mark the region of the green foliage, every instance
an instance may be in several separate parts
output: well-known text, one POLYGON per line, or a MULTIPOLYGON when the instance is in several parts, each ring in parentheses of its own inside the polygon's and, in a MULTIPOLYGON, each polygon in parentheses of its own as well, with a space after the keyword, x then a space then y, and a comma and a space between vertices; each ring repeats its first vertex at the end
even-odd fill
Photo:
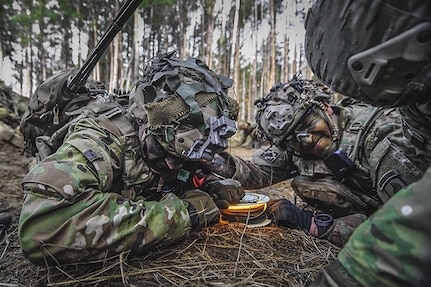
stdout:
POLYGON ((243 0, 242 2, 241 0, 240 19, 240 26, 243 27, 247 21, 252 15, 253 11, 253 7, 255 0, 243 0))
POLYGON ((142 7, 158 6, 171 6, 176 4, 176 1, 174 0, 143 0, 141 6, 142 7))
MULTIPOLYGON (((42 72, 48 76, 65 68, 81 64, 86 51, 85 44, 91 50, 109 26, 121 6, 127 0, 100 0, 84 1, 62 0, 0 0, 0 36, 3 56, 14 56, 17 78, 23 79, 29 69, 32 78, 27 81, 34 83, 39 82, 42 72), (14 53, 15 46, 18 51, 14 53)), ((235 0, 223 0, 226 9, 220 9, 220 0, 143 0, 138 10, 143 19, 137 30, 133 19, 128 20, 120 33, 121 41, 121 54, 115 56, 119 62, 118 78, 130 78, 132 82, 137 79, 139 67, 160 51, 177 48, 179 57, 198 57, 205 61, 220 73, 229 74, 233 71, 232 36, 235 8, 235 0), (141 45, 139 49, 135 49, 137 44, 141 45)), ((286 0, 263 1, 259 0, 241 0, 238 28, 240 39, 240 72, 244 77, 239 84, 238 93, 248 85, 247 64, 256 60, 257 71, 248 71, 262 87, 266 91, 268 71, 263 71, 271 61, 276 61, 276 80, 280 78, 281 70, 280 62, 288 61, 285 50, 280 44, 280 37, 276 45, 276 55, 266 48, 270 40, 268 35, 259 34, 259 40, 250 45, 253 31, 244 29, 258 29, 268 23, 270 13, 274 13, 276 22, 282 20, 277 18, 286 6, 286 0), (250 58, 250 52, 255 54, 250 58)), ((99 62, 101 80, 109 84, 113 58, 112 53, 114 49, 109 49, 99 62)), ((288 1, 292 17, 301 17, 306 5, 300 0, 288 1)), ((287 22, 291 18, 287 18, 285 32, 278 32, 277 36, 287 37, 290 27, 287 22)))

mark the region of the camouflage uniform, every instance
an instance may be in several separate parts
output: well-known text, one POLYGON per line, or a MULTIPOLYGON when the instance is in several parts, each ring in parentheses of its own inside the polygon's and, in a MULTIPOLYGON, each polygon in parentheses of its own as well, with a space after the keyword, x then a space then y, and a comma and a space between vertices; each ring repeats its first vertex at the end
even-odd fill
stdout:
POLYGON ((11 88, 7 86, 0 80, 0 140, 10 143, 18 147, 23 147, 23 140, 21 135, 17 129, 20 122, 20 116, 24 113, 25 107, 24 103, 28 100, 27 99, 13 92, 11 88))
POLYGON ((430 286, 431 280, 431 241, 429 237, 431 233, 431 226, 428 219, 431 218, 431 211, 429 207, 431 196, 429 189, 431 185, 431 168, 429 168, 422 179, 395 194, 382 208, 377 211, 366 221, 358 227, 338 256, 338 260, 323 269, 313 286, 331 286, 335 287, 350 286, 430 286))
MULTIPOLYGON (((70 135, 58 151, 41 162, 28 173, 22 181, 25 195, 20 221, 20 243, 29 260, 36 264, 43 264, 46 256, 49 262, 51 257, 58 262, 77 262, 81 260, 99 259, 127 250, 137 250, 143 247, 151 246, 162 240, 172 240, 187 234, 191 226, 186 204, 172 193, 167 193, 161 201, 146 201, 135 196, 128 198, 120 195, 124 188, 131 189, 137 184, 142 184, 142 190, 155 189, 160 178, 152 173, 143 158, 139 149, 138 138, 136 134, 117 135, 105 129, 92 119, 84 119, 73 127, 70 135), (130 168, 139 170, 125 171, 125 161, 136 160, 136 166, 130 168), (135 146, 127 146, 126 141, 134 140, 135 146), (134 172, 139 177, 131 178, 134 172), (124 180, 128 184, 124 187, 124 180)), ((160 198, 164 193, 159 193, 160 198)))
MULTIPOLYGON (((19 222, 19 236, 22 249, 29 260, 36 265, 79 262, 105 258, 123 252, 139 253, 159 243, 168 243, 186 236, 192 228, 202 227, 219 221, 219 209, 207 193, 197 190, 193 180, 197 170, 205 174, 210 172, 200 168, 199 162, 186 157, 181 151, 175 152, 196 139, 204 140, 198 129, 191 130, 188 125, 199 124, 202 130, 206 129, 206 117, 220 115, 223 106, 220 101, 228 99, 226 92, 209 93, 213 87, 221 87, 211 77, 211 84, 205 85, 205 80, 195 84, 188 78, 197 66, 191 62, 177 62, 172 58, 161 62, 161 68, 155 67, 161 87, 166 83, 161 80, 167 74, 166 82, 175 81, 179 90, 175 94, 167 92, 167 88, 158 91, 150 82, 139 82, 131 94, 132 103, 127 110, 101 96, 86 107, 78 120, 71 125, 63 143, 57 151, 40 162, 22 180, 25 197, 19 222), (197 120, 192 123, 188 122, 188 109, 181 93, 187 94, 187 101, 197 120), (147 97, 158 95, 160 101, 151 101, 145 110, 138 108, 147 97), (168 69, 178 63, 189 67, 168 69), (184 136, 175 139, 181 147, 167 137, 184 136), (173 116, 176 123, 183 123, 176 127, 170 121, 173 116), (204 99, 197 102, 199 93, 204 99), (150 108, 155 108, 157 113, 151 113, 150 108), (190 132, 194 133, 192 137, 186 135, 190 132), (176 102, 181 104, 178 109, 176 102), (157 118, 161 113, 163 118, 157 118)), ((207 75, 205 68, 200 75, 207 75)), ((231 200, 237 202, 241 197, 231 200)))
POLYGON ((347 241, 357 226, 369 215, 376 210, 398 190, 405 185, 420 179, 427 166, 426 160, 416 158, 415 149, 403 135, 401 118, 397 109, 379 109, 369 105, 347 99, 332 108, 339 117, 339 125, 340 137, 339 148, 355 162, 356 169, 351 176, 352 181, 342 180, 333 176, 331 172, 321 159, 312 159, 293 156, 273 145, 264 149, 260 149, 254 153, 252 162, 248 162, 233 156, 225 157, 225 161, 230 160, 231 171, 227 174, 241 182, 244 188, 259 188, 288 179, 293 178, 291 183, 296 193, 305 201, 321 211, 331 214, 339 219, 334 223, 340 227, 340 233, 343 244, 347 241), (359 147, 355 153, 355 145, 359 147))
MULTIPOLYGON (((307 60, 316 76, 337 91, 379 106, 399 106, 403 121, 403 129, 406 137, 416 152, 416 159, 431 158, 430 101, 431 83, 430 79, 431 57, 430 52, 431 2, 422 0, 400 1, 378 1, 361 0, 357 1, 316 1, 307 16, 305 43, 307 60)), ((355 231, 338 256, 338 260, 323 269, 312 286, 431 286, 431 230, 429 222, 431 218, 430 200, 431 168, 428 168, 422 179, 399 191, 355 231)))

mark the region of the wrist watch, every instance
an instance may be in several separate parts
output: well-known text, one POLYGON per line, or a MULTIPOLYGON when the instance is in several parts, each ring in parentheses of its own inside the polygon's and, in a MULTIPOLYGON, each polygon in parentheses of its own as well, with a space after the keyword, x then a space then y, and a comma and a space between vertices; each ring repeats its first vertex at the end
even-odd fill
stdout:
POLYGON ((333 224, 334 220, 332 216, 328 214, 325 214, 321 213, 323 214, 318 214, 314 216, 314 221, 318 229, 318 237, 319 237, 325 234, 331 226, 333 224))

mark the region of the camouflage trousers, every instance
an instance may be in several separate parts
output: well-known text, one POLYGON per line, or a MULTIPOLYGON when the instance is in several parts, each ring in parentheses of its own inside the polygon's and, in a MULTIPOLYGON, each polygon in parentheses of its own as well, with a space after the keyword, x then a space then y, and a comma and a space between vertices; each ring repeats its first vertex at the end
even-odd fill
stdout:
POLYGON ((313 286, 423 286, 431 286, 431 166, 422 179, 395 194, 389 201, 366 221, 358 227, 338 256, 338 260, 321 271, 313 286))
POLYGON ((87 193, 74 202, 63 199, 49 198, 34 194, 31 190, 27 190, 25 196, 19 224, 19 233, 20 243, 25 255, 35 265, 71 263, 101 259, 127 251, 138 253, 161 242, 170 242, 187 235, 191 228, 190 219, 184 202, 174 195, 170 193, 160 201, 132 201, 126 200, 116 193, 91 192, 87 193))

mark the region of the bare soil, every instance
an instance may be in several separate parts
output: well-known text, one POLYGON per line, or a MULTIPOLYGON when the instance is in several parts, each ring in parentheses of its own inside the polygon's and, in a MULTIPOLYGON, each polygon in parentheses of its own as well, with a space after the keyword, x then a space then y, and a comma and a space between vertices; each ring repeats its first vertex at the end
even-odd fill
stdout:
MULTIPOLYGON (((0 286, 309 286, 320 268, 334 260, 339 249, 326 241, 313 238, 301 231, 275 227, 271 224, 265 227, 251 228, 239 223, 229 224, 220 224, 194 232, 186 239, 173 246, 161 247, 141 257, 124 254, 98 262, 52 267, 37 267, 28 262, 21 252, 17 229, 22 200, 21 179, 26 174, 30 160, 20 154, 22 150, 12 145, 0 141, 0 212, 9 212, 14 216, 6 237, 0 243, 0 286)), ((262 191, 274 198, 283 197, 294 198, 289 183, 285 182, 270 187, 262 191)), ((230 152, 246 159, 251 157, 252 150, 241 148, 233 148, 230 152)))
POLYGON ((6 143, 0 141, 0 212, 8 212, 13 216, 12 223, 8 230, 8 234, 0 243, 0 286, 33 286, 40 278, 43 271, 35 267, 25 259, 21 251, 17 235, 17 229, 22 200, 22 191, 20 185, 21 178, 27 173, 28 167, 29 159, 21 155, 21 149, 13 145, 6 143))

